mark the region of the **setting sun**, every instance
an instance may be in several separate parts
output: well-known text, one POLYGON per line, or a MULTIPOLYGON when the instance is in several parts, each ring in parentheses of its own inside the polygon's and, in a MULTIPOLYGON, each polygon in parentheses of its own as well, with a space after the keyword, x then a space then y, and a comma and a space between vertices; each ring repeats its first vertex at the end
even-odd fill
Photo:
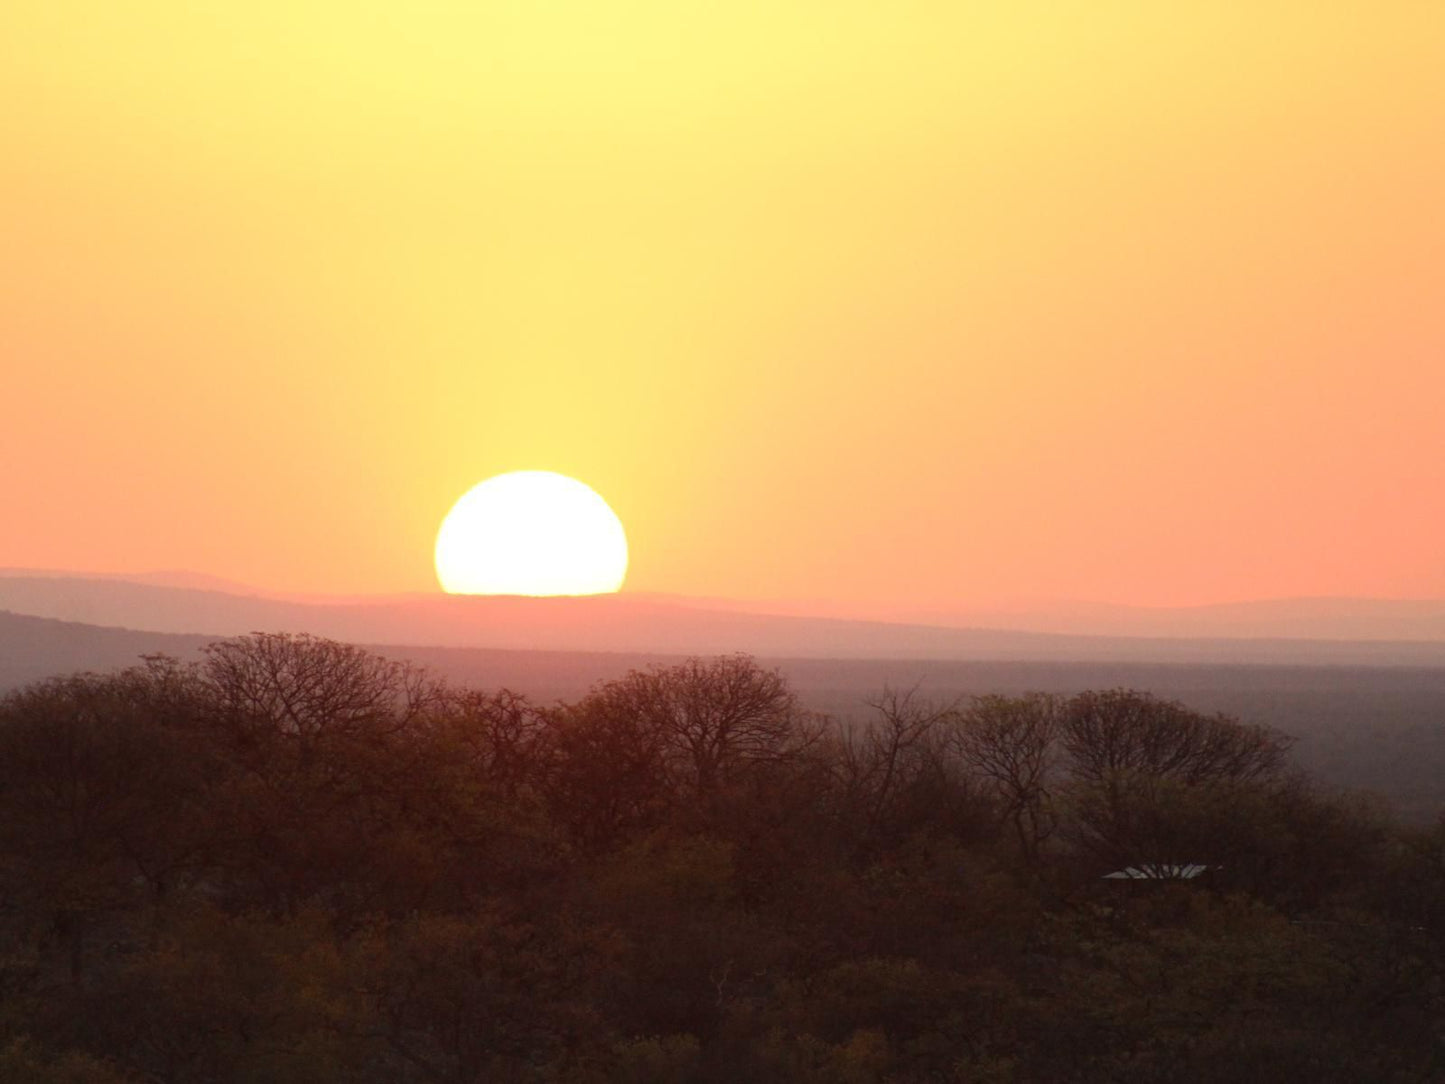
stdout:
POLYGON ((617 591, 625 579, 629 549, 622 524, 610 507, 592 488, 570 477, 547 471, 517 471, 495 476, 473 487, 457 501, 443 521, 436 540, 435 557, 437 577, 448 593, 546 596, 599 594, 617 591))

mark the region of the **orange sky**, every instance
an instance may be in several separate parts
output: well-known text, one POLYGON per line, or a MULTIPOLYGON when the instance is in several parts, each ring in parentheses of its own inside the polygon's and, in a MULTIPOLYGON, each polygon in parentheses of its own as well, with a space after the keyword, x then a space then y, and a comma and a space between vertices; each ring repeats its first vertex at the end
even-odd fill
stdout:
POLYGON ((632 590, 942 609, 1026 596, 1169 604, 1308 594, 1445 595, 1445 6, 1420 2, 1033 4, 796 2, 374 2, 121 3, 7 0, 0 11, 0 565, 121 571, 184 567, 292 592, 434 590, 431 540, 450 503, 475 481, 502 470, 542 467, 575 475, 603 493, 629 528, 632 590))

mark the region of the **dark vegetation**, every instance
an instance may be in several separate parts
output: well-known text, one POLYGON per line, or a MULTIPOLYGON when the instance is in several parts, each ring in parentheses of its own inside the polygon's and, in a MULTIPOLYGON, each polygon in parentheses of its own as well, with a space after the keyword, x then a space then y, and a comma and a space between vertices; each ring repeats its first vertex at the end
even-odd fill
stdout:
MULTIPOLYGON (((1219 712, 1284 731, 1297 739, 1290 751, 1291 762, 1325 785, 1373 791, 1409 824, 1430 825, 1445 806, 1445 667, 1229 664, 952 659, 938 660, 777 658, 762 663, 781 670, 804 707, 846 719, 858 715, 861 700, 886 686, 919 687, 938 700, 1037 691, 1072 696, 1083 690, 1120 687, 1144 689, 1210 714, 1219 712)), ((418 664, 455 683, 490 688, 507 687, 538 703, 580 699, 595 684, 632 669, 674 665, 681 657, 628 653, 394 646, 372 646, 374 653, 418 664)), ((215 637, 113 629, 0 612, 0 694, 55 674, 123 667, 150 653, 195 660, 215 637)))
POLYGON ((844 724, 803 709, 783 676, 739 655, 634 671, 563 705, 446 684, 428 672, 328 640, 263 634, 211 645, 198 665, 153 657, 142 668, 33 683, 0 701, 0 1081, 81 1082, 876 1081, 1438 1081, 1445 1069, 1445 828, 1402 827, 1369 801, 1329 792, 1293 768, 1285 735, 1132 690, 994 695, 941 704, 897 688, 874 694, 864 719, 844 724), (1200 878, 1103 879, 1126 866, 1166 874, 1179 863, 1211 867, 1200 878))

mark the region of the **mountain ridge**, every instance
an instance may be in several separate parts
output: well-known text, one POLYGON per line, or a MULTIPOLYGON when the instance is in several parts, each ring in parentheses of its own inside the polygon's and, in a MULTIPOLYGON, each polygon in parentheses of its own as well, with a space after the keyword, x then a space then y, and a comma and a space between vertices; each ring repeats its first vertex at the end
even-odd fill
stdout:
POLYGON ((677 656, 745 651, 759 656, 842 659, 944 659, 1320 665, 1445 666, 1445 639, 1345 639, 1333 638, 1086 635, 1010 628, 957 627, 699 608, 670 598, 626 594, 565 598, 411 596, 315 603, 114 579, 0 575, 0 610, 105 628, 192 635, 213 639, 256 631, 306 632, 356 643, 410 647, 589 652, 677 656))

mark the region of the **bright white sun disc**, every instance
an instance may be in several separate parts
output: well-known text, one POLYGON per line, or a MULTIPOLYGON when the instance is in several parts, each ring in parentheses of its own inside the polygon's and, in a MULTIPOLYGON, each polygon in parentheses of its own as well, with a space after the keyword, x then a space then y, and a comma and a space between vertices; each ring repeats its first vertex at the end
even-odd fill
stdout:
POLYGON ((628 547, 623 525, 602 497, 582 482, 550 471, 516 471, 495 476, 473 487, 458 500, 442 522, 436 539, 435 564, 440 585, 450 594, 581 595, 615 592, 623 585, 628 562, 628 547))

